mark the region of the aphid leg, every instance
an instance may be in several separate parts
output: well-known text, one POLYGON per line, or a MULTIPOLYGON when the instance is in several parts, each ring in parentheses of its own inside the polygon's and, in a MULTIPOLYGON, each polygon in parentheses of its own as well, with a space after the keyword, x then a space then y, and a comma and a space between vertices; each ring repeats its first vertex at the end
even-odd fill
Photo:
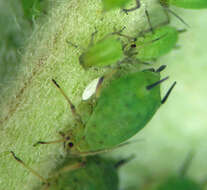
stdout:
POLYGON ((180 29, 176 31, 179 33, 183 33, 187 31, 187 29, 180 29))
POLYGON ((113 69, 112 71, 105 75, 101 77, 100 78, 98 83, 96 87, 96 92, 95 96, 97 99, 100 95, 102 86, 104 80, 110 79, 114 74, 115 73, 117 72, 117 69, 113 69))
POLYGON ((176 84, 176 81, 175 81, 167 92, 163 99, 162 98, 161 104, 164 104, 169 96, 171 92, 176 84))
POLYGON ((146 89, 149 90, 150 90, 163 82, 169 78, 170 77, 166 77, 152 84, 147 86, 146 89))
POLYGON ((140 8, 141 4, 140 5, 140 0, 135 0, 136 2, 136 6, 132 8, 128 9, 123 9, 123 10, 127 15, 128 13, 129 12, 130 12, 140 8))
POLYGON ((78 123, 83 124, 82 121, 81 117, 80 116, 76 111, 76 110, 75 106, 74 106, 69 98, 61 88, 57 82, 53 79, 52 80, 53 83, 60 92, 65 98, 67 101, 69 105, 74 118, 78 123))
POLYGON ((123 159, 122 159, 115 163, 114 166, 117 170, 118 169, 124 165, 129 162, 136 157, 134 156, 136 155, 133 155, 127 158, 123 159))
POLYGON ((15 160, 19 163, 25 168, 31 172, 31 173, 37 177, 45 184, 49 185, 49 182, 37 172, 25 164, 21 159, 17 157, 13 151, 10 151, 10 152, 15 160))
POLYGON ((183 177, 186 175, 189 168, 195 155, 195 153, 192 149, 192 151, 190 151, 184 161, 184 162, 179 170, 179 175, 183 177))
POLYGON ((163 71, 167 66, 165 65, 161 65, 155 72, 159 73, 163 71))
POLYGON ((85 166, 85 162, 78 162, 73 164, 67 165, 66 166, 62 168, 58 171, 54 173, 53 177, 57 177, 63 173, 66 172, 70 172, 76 170, 80 168, 83 168, 85 166))
POLYGON ((98 32, 97 28, 95 26, 95 31, 91 34, 91 38, 89 44, 89 46, 93 45, 94 41, 94 38, 95 36, 98 32))
POLYGON ((150 18, 149 13, 145 8, 145 14, 147 18, 148 24, 149 22, 150 30, 154 35, 154 32, 150 18))

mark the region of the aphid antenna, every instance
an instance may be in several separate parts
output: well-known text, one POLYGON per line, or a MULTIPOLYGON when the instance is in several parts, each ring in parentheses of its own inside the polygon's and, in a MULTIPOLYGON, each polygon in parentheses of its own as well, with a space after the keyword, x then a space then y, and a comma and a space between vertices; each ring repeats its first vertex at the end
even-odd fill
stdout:
POLYGON ((162 100, 161 99, 161 104, 164 104, 167 100, 170 94, 175 86, 177 82, 175 81, 171 86, 162 100))
POLYGON ((63 173, 68 172, 69 172, 82 168, 86 167, 85 166, 85 162, 75 162, 77 163, 67 165, 59 170, 60 171, 55 172, 52 176, 53 177, 57 177, 63 173))
POLYGON ((135 10, 140 8, 141 6, 140 0, 135 0, 136 2, 136 6, 132 8, 128 9, 122 9, 122 11, 126 13, 128 16, 128 12, 135 11, 135 10))
POLYGON ((151 90, 152 89, 158 85, 160 85, 160 84, 170 78, 168 77, 166 77, 152 84, 147 86, 146 88, 147 90, 151 90))
POLYGON ((83 124, 82 120, 80 116, 76 111, 76 110, 75 106, 74 106, 69 98, 62 89, 57 82, 53 79, 52 78, 52 82, 55 86, 60 92, 64 97, 68 103, 70 107, 72 114, 74 118, 78 123, 83 124))
POLYGON ((44 142, 46 141, 39 141, 32 145, 35 147, 39 145, 40 144, 54 144, 63 142, 64 144, 66 141, 66 139, 59 139, 59 140, 44 142))
POLYGON ((183 20, 185 19, 183 19, 173 11, 167 7, 163 7, 165 10, 174 16, 179 20, 185 25, 189 28, 191 27, 183 20))
POLYGON ((132 155, 127 158, 123 159, 122 159, 115 163, 114 166, 117 170, 118 169, 126 164, 135 158, 135 155, 132 155))
MULTIPOLYGON (((150 41, 146 42, 139 46, 140 47, 142 47, 148 45, 157 41, 165 37, 166 35, 167 37, 167 33, 165 34, 164 34, 161 36, 157 38, 150 41)), ((132 45, 135 45, 133 44, 132 43, 131 47, 132 48, 136 48, 136 46, 134 47, 132 47, 132 45)))
POLYGON ((21 159, 17 157, 13 151, 10 151, 10 152, 15 160, 19 163, 25 168, 30 171, 33 175, 37 177, 45 184, 49 185, 49 184, 48 180, 43 177, 37 172, 25 164, 21 159))
POLYGON ((182 165, 179 170, 179 175, 183 177, 186 176, 187 172, 188 172, 189 168, 190 167, 195 156, 195 151, 193 150, 191 150, 187 155, 182 165))
POLYGON ((168 65, 162 65, 154 72, 158 73, 162 72, 167 66, 168 65))

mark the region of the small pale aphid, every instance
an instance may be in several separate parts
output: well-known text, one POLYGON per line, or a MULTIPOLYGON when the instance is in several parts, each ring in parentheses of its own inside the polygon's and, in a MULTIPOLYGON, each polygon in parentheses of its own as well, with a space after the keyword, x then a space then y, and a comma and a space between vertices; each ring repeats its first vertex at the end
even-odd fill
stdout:
POLYGON ((101 151, 114 148, 127 140, 133 136, 138 132, 145 127, 145 126, 151 119, 162 104, 166 101, 176 83, 175 81, 163 98, 161 98, 160 91, 160 84, 169 78, 167 77, 160 79, 160 72, 166 67, 162 66, 155 71, 154 69, 130 73, 107 82, 107 86, 103 87, 103 89, 97 88, 100 93, 92 110, 86 119, 79 115, 75 107, 55 80, 53 78, 53 83, 66 99, 70 106, 73 115, 77 125, 71 129, 65 134, 61 133, 62 139, 49 142, 39 141, 33 146, 40 144, 48 144, 60 142, 64 142, 71 154, 81 155, 88 154, 92 154, 101 151))

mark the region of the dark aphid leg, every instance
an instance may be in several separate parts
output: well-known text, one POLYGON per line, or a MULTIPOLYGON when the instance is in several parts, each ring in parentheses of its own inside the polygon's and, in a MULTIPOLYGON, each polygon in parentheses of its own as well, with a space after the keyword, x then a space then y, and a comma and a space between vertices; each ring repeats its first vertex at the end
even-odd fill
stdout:
POLYGON ((181 167, 179 171, 179 175, 183 177, 185 176, 190 166, 195 155, 195 153, 193 150, 189 152, 185 160, 184 161, 184 162, 181 167))
POLYGON ((163 82, 169 78, 170 77, 166 77, 162 79, 161 80, 156 82, 152 84, 147 86, 146 89, 149 90, 150 90, 163 82))
POLYGON ((123 9, 123 10, 127 15, 129 11, 130 12, 140 8, 141 4, 140 5, 140 0, 136 0, 136 6, 132 8, 128 9, 123 9))
POLYGON ((76 110, 75 106, 74 106, 69 98, 61 88, 57 82, 53 79, 52 80, 53 84, 55 85, 60 92, 65 98, 70 106, 70 108, 75 120, 81 124, 83 124, 82 121, 81 117, 80 116, 76 111, 76 110))
POLYGON ((165 65, 163 65, 159 67, 155 72, 159 73, 163 71, 167 66, 165 65))
POLYGON ((49 185, 49 183, 45 178, 40 175, 34 170, 25 164, 21 159, 17 157, 13 151, 10 151, 10 152, 15 160, 21 164, 24 168, 28 169, 31 173, 37 177, 45 184, 49 185))
POLYGON ((163 99, 162 98, 161 104, 164 104, 169 96, 171 92, 176 84, 176 81, 175 81, 167 92, 163 99))
POLYGON ((136 157, 134 156, 136 155, 133 155, 127 158, 123 159, 122 159, 115 163, 114 166, 117 170, 118 169, 124 165, 129 162, 136 157))
POLYGON ((150 18, 149 13, 147 10, 145 10, 145 14, 147 18, 147 20, 149 24, 150 28, 150 30, 154 35, 154 32, 150 18))

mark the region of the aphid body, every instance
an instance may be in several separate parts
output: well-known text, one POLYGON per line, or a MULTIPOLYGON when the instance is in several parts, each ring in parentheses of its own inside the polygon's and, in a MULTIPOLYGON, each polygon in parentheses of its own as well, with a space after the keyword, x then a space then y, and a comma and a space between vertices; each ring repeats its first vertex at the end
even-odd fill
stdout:
MULTIPOLYGON (((58 84, 53 80, 56 86, 66 98, 69 103, 76 122, 75 126, 69 130, 67 134, 62 134, 63 140, 47 142, 41 141, 38 142, 34 145, 41 144, 49 144, 58 142, 62 142, 69 147, 70 152, 77 155, 89 153, 90 154, 96 152, 114 148, 115 147, 127 140, 141 130, 150 120, 161 105, 161 104, 165 102, 171 91, 175 85, 175 83, 172 85, 163 99, 161 99, 160 92, 160 83, 166 80, 168 77, 160 80, 160 71, 166 67, 161 66, 157 71, 153 70, 149 70, 138 72, 130 73, 110 81, 101 91, 100 97, 99 97, 90 114, 78 115, 74 106, 66 96, 58 84)), ((84 109, 87 105, 82 107, 82 111, 84 109)), ((80 106, 86 103, 80 104, 80 106)), ((91 106, 91 104, 87 104, 91 106)))
POLYGON ((161 5, 167 7, 170 5, 172 5, 183 8, 190 9, 198 9, 207 8, 207 1, 205 0, 160 0, 161 5))
POLYGON ((156 29, 155 29, 153 33, 151 32, 146 33, 143 37, 138 37, 136 41, 129 45, 131 46, 126 48, 125 53, 129 58, 132 57, 132 56, 141 61, 151 61, 156 59, 166 54, 172 50, 175 46, 178 40, 178 32, 175 27, 167 26, 163 26, 156 29))
MULTIPOLYGON (((107 160, 99 157, 88 157, 84 167, 80 168, 76 170, 67 172, 63 172, 58 176, 53 177, 47 181, 49 181, 49 188, 48 190, 97 190, 118 190, 118 172, 116 168, 115 167, 115 162, 111 160, 107 160)), ((71 158, 67 160, 66 161, 62 167, 69 165, 71 161, 70 162, 71 158)))
POLYGON ((80 55, 79 60, 80 64, 85 68, 88 68, 93 66, 97 67, 101 67, 111 65, 123 59, 124 55, 122 49, 122 45, 120 41, 114 36, 111 36, 107 37, 94 44, 89 45, 89 47, 80 55))

